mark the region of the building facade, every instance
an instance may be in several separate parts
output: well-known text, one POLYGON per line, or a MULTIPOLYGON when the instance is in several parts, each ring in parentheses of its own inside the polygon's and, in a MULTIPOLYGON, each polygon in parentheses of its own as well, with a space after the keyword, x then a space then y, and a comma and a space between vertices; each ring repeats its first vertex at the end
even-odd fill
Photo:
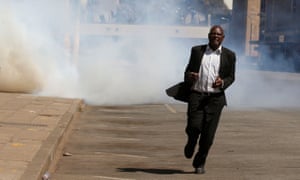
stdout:
POLYGON ((231 36, 232 42, 240 55, 246 57, 241 60, 252 61, 257 63, 260 69, 279 71, 300 72, 300 25, 299 21, 300 13, 300 0, 294 0, 233 0, 233 9, 231 27, 231 36))

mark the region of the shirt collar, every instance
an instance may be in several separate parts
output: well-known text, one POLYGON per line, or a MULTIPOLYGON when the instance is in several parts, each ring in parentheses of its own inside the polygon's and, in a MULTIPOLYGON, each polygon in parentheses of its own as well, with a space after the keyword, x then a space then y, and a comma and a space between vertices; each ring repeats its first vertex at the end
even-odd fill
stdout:
POLYGON ((220 45, 218 49, 215 50, 215 51, 210 48, 209 45, 207 45, 206 50, 206 52, 211 53, 215 52, 217 54, 221 54, 222 50, 222 45, 220 45))

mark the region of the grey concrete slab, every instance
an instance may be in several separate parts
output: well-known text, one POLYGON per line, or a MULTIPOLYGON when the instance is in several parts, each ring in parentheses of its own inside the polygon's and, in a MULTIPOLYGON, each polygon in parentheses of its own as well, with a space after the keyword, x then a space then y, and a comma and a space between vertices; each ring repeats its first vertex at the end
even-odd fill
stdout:
POLYGON ((135 179, 171 179, 248 180, 283 180, 297 180, 300 176, 300 113, 299 109, 283 109, 275 108, 247 109, 225 108, 216 136, 215 141, 208 158, 206 167, 207 171, 204 175, 194 175, 191 160, 184 158, 183 149, 186 142, 186 137, 184 133, 186 113, 186 108, 185 104, 154 104, 149 105, 113 106, 109 107, 101 106, 97 107, 87 106, 80 115, 80 117, 74 120, 70 136, 64 147, 63 152, 69 152, 73 156, 62 156, 51 173, 53 180, 90 179, 130 180, 135 179))
POLYGON ((83 102, 79 99, 72 99, 36 96, 28 94, 12 93, 0 93, 0 180, 29 180, 40 179, 46 168, 47 170, 56 150, 56 146, 60 143, 65 131, 76 113, 78 113, 83 102))

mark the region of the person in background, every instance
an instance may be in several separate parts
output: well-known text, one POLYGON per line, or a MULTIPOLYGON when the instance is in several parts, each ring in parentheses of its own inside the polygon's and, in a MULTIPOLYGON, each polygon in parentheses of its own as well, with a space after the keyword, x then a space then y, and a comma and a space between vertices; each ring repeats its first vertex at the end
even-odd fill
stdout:
POLYGON ((234 52, 222 46, 222 43, 225 37, 223 28, 218 25, 214 25, 210 30, 208 37, 209 43, 207 44, 192 47, 189 61, 185 71, 184 80, 191 88, 190 94, 188 100, 186 132, 188 140, 184 150, 185 157, 189 159, 193 157, 197 144, 199 145, 198 150, 195 154, 192 165, 195 169, 195 174, 201 174, 205 173, 205 163, 216 132, 220 117, 223 108, 226 104, 226 99, 224 91, 235 81, 235 72, 236 56, 234 52))

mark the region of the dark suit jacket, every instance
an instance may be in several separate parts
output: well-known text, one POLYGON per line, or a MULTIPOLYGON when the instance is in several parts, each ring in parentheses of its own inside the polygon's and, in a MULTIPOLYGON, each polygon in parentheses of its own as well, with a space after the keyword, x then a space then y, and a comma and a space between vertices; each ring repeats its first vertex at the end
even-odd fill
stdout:
MULTIPOLYGON (((220 90, 224 92, 225 88, 226 89, 234 82, 235 78, 235 66, 236 58, 235 53, 228 49, 222 46, 219 74, 220 78, 224 80, 224 86, 220 90)), ((193 82, 190 82, 187 77, 187 73, 190 72, 194 72, 198 73, 201 65, 202 58, 206 49, 207 45, 200 45, 202 46, 198 46, 192 47, 189 62, 185 70, 185 76, 184 74, 185 83, 192 85, 193 82)), ((226 105, 226 101, 225 99, 225 103, 226 105)))

